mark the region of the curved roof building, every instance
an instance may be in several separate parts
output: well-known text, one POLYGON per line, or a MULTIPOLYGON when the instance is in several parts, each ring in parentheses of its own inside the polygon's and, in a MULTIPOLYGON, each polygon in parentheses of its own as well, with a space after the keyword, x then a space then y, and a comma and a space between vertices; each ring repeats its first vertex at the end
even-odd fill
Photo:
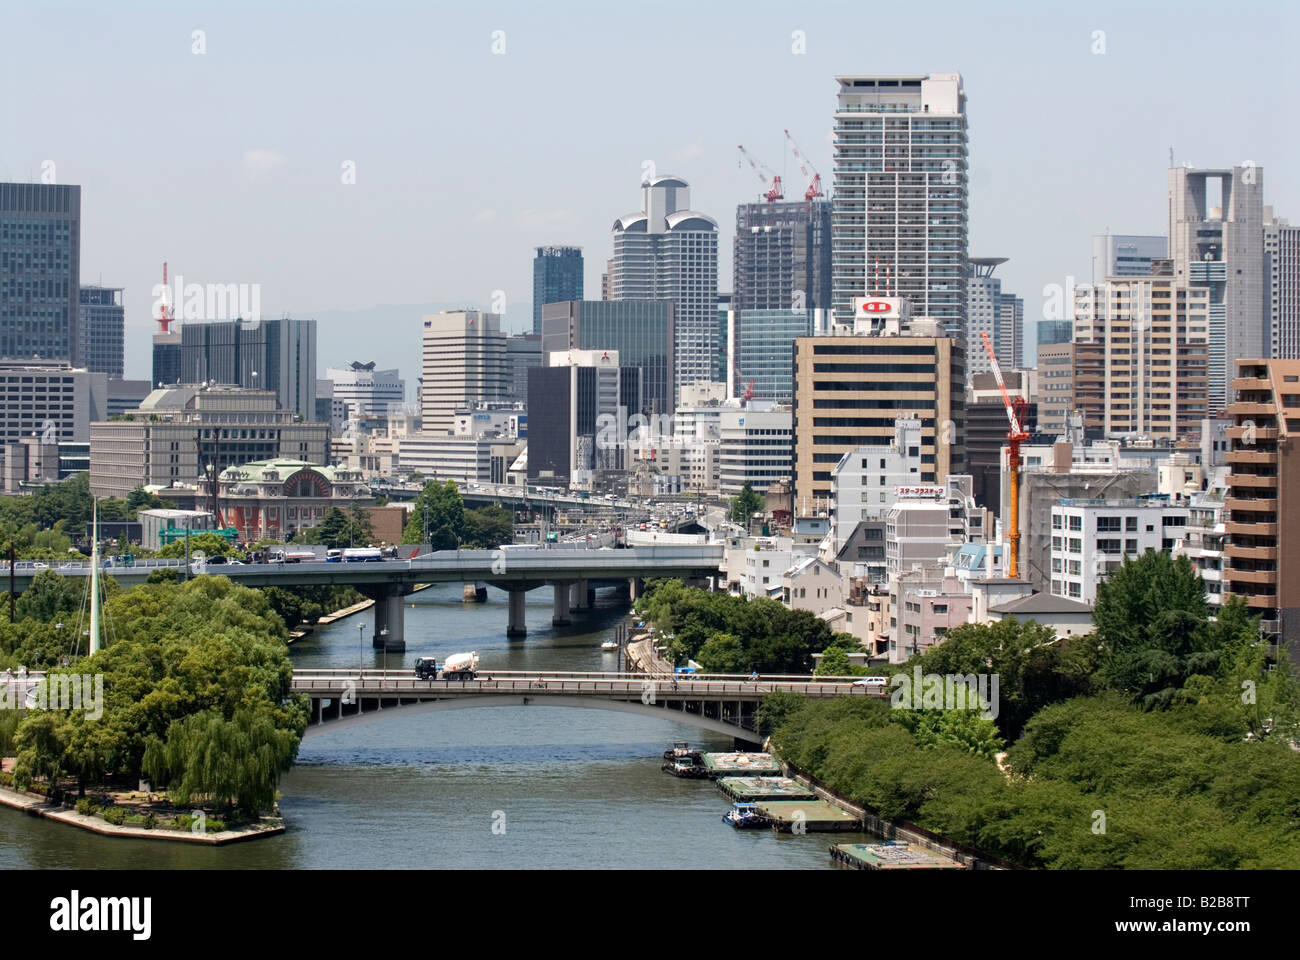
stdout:
POLYGON ((689 208, 689 183, 678 177, 666 175, 650 178, 642 183, 641 209, 617 218, 612 225, 614 251, 609 279, 609 300, 663 300, 674 304, 674 406, 682 384, 711 379, 718 349, 717 304, 718 230, 716 220, 689 208))

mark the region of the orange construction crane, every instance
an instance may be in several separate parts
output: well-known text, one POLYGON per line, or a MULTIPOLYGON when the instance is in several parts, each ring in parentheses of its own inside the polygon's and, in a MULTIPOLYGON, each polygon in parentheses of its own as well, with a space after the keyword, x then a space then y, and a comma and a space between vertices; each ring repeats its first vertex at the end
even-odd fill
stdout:
POLYGON ((751 379, 741 400, 748 401, 754 398, 754 388, 755 380, 751 379))
POLYGON ((805 201, 810 203, 815 198, 824 196, 821 184, 820 174, 813 169, 810 162, 801 154, 795 142, 787 129, 784 132, 793 153, 808 184, 805 194, 805 201))
POLYGON ((768 188, 762 195, 769 202, 774 202, 783 198, 782 178, 764 164, 756 160, 741 144, 738 149, 743 157, 751 166, 764 184, 768 184, 770 178, 770 184, 768 188))
POLYGON ((1027 414, 1028 406, 1027 401, 1020 397, 1012 398, 1008 392, 993 348, 987 332, 982 331, 981 336, 997 383, 1003 398, 1010 424, 1007 436, 1009 497, 1008 501, 1007 536, 1008 546, 1007 577, 1018 579, 1018 558, 1020 538, 1019 525, 1019 495, 1020 445, 1029 439, 1029 434, 1024 431, 1021 425, 1027 414))

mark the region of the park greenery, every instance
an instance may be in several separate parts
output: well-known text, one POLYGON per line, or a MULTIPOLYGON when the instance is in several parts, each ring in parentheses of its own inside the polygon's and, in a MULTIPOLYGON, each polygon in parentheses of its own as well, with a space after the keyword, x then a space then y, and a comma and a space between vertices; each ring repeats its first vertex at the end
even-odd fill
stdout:
POLYGON ((942 674, 990 673, 1001 678, 996 720, 977 710, 917 710, 895 707, 889 697, 814 701, 793 693, 766 698, 759 717, 780 756, 886 818, 912 822, 989 855, 1029 867, 1064 869, 1243 869, 1292 867, 1300 858, 1300 754, 1300 688, 1283 653, 1271 670, 1255 619, 1238 597, 1211 615, 1199 578, 1186 560, 1153 551, 1113 572, 1099 588, 1092 635, 1060 639, 1033 621, 965 626, 897 670, 942 674), (1001 768, 994 758, 1008 744, 1001 768))
POLYGON ((667 655, 676 664, 693 658, 706 672, 719 673, 809 673, 813 665, 812 653, 820 653, 835 641, 827 623, 808 611, 791 610, 771 598, 748 599, 734 595, 685 587, 679 579, 648 581, 646 593, 636 601, 635 609, 669 637, 667 655))
POLYGON ((445 482, 433 481, 427 482, 416 499, 403 531, 402 542, 406 544, 430 543, 433 550, 468 548, 492 549, 513 540, 513 518, 510 512, 496 505, 467 510, 455 481, 449 480, 445 482))
MULTIPOLYGON (((74 543, 84 540, 94 501, 90 495, 88 474, 82 473, 28 495, 0 497, 0 546, 6 557, 12 545, 17 559, 32 560, 67 559, 70 553, 80 556, 74 548, 74 543)), ((102 498, 98 501, 100 522, 135 520, 138 510, 163 506, 160 498, 140 487, 130 493, 126 499, 102 498)))
POLYGON ((200 577, 183 583, 164 580, 122 590, 109 578, 103 618, 104 647, 90 657, 81 631, 83 586, 45 570, 19 599, 14 622, 0 609, 0 660, 6 666, 51 664, 51 674, 102 675, 104 701, 98 718, 83 710, 28 709, 16 723, 0 724, 0 745, 16 756, 12 783, 21 789, 36 786, 48 793, 134 783, 143 777, 168 793, 173 804, 206 804, 228 816, 253 817, 273 807, 278 779, 291 766, 309 715, 305 697, 291 696, 285 625, 264 593, 238 586, 225 577, 200 577))
POLYGON ((337 507, 328 507, 319 526, 305 529, 294 538, 293 542, 300 544, 319 544, 334 549, 369 546, 373 535, 368 515, 365 509, 354 504, 346 511, 337 507))

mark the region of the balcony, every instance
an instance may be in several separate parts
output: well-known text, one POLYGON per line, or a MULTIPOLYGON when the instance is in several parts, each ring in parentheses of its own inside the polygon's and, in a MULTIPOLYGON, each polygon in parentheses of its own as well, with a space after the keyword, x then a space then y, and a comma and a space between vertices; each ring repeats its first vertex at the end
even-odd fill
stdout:
POLYGON ((1278 574, 1277 570, 1241 570, 1229 567, 1223 571, 1224 580, 1228 583, 1230 590, 1233 583, 1259 584, 1276 585, 1278 574))
POLYGON ((1230 404, 1227 412, 1232 416, 1272 416, 1276 414, 1276 406, 1270 402, 1237 401, 1230 404))
POLYGON ((1274 498, 1255 498, 1249 499, 1237 497, 1226 497, 1224 501, 1224 508, 1234 513, 1238 511, 1258 513, 1276 513, 1278 501, 1274 498))
MULTIPOLYGON (((1225 546, 1223 553, 1226 557, 1247 560, 1277 561, 1278 553, 1277 546, 1246 546, 1233 543, 1225 546)), ((1240 571, 1229 569, 1229 573, 1233 575, 1240 571)))
POLYGON ((1225 432, 1228 439, 1241 440, 1248 442, 1266 440, 1277 440, 1279 436, 1279 430, 1275 427, 1250 427, 1242 425, 1228 428, 1225 432), (1253 429, 1253 441, 1247 438, 1247 433, 1253 429))
POLYGON ((1258 523, 1246 522, 1240 523, 1229 521, 1225 525, 1225 530, 1230 537, 1247 536, 1276 538, 1279 526, 1275 523, 1258 523))
POLYGON ((1232 385, 1233 391, 1264 391, 1271 394, 1272 390, 1272 384, 1267 378, 1245 377, 1233 378, 1232 385))
POLYGON ((1229 475, 1227 482, 1230 490, 1237 488, 1269 489, 1276 490, 1278 485, 1278 477, 1274 475, 1259 475, 1247 473, 1238 473, 1234 472, 1229 475))
POLYGON ((1225 457, 1228 464, 1278 464, 1278 453, 1274 452, 1245 449, 1229 451, 1225 457))

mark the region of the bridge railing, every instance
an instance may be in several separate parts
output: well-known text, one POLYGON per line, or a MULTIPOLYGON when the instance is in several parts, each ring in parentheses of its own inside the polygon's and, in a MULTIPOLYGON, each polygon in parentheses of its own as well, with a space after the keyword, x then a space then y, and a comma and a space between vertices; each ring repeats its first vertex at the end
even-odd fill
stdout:
MULTIPOLYGON (((529 671, 479 670, 479 676, 506 679, 559 679, 624 680, 643 682, 652 679, 660 683, 671 683, 672 676, 654 677, 639 672, 623 671, 529 671)), ((843 684, 863 679, 859 676, 817 676, 801 674, 761 674, 756 678, 748 674, 698 674, 678 675, 679 683, 706 681, 711 682, 751 683, 762 682, 843 684)), ((330 668, 294 669, 294 679, 401 679, 414 677, 414 670, 363 670, 345 668, 330 668)))
MULTIPOLYGON (((501 679, 494 675, 473 680, 422 680, 410 677, 322 678, 294 678, 292 689, 296 692, 337 696, 343 687, 343 681, 349 681, 348 692, 356 697, 371 694, 379 696, 423 693, 480 692, 574 694, 599 694, 643 698, 647 687, 647 680, 599 680, 567 678, 501 679)), ((801 691, 813 696, 824 695, 881 696, 876 690, 830 682, 800 683, 769 681, 725 682, 723 681, 681 681, 676 686, 667 681, 654 682, 656 697, 661 700, 686 695, 711 696, 741 695, 749 698, 776 691, 801 691)))

